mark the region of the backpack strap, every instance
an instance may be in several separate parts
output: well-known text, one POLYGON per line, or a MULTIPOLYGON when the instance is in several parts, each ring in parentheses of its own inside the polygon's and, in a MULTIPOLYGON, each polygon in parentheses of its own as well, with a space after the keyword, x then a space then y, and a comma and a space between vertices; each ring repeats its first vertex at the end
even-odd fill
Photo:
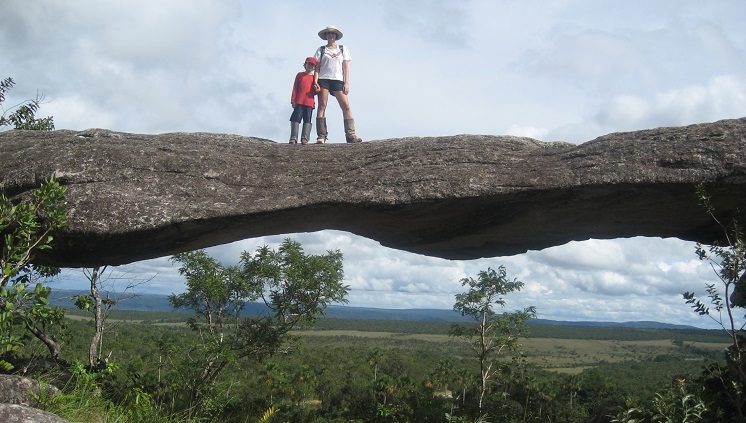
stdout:
MULTIPOLYGON (((325 45, 322 45, 320 48, 320 53, 319 65, 325 54, 325 45)), ((344 47, 343 45, 339 45, 339 48, 342 55, 344 55, 344 47)))

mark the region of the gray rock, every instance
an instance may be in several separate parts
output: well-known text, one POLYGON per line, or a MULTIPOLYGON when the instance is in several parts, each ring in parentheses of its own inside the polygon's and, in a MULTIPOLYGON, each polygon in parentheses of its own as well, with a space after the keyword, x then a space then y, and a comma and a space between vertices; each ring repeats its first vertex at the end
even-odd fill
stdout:
MULTIPOLYGON (((12 404, 16 404, 34 407, 38 406, 39 404, 35 396, 39 396, 43 390, 43 395, 48 398, 52 398, 60 394, 59 389, 51 385, 40 385, 37 381, 16 375, 8 375, 0 374, 0 403, 12 404)), ((0 418, 0 422, 4 421, 0 418)))
POLYGON ((41 410, 21 405, 13 404, 0 404, 0 422, 7 423, 67 423, 68 421, 54 414, 41 410))
POLYGON ((126 263, 263 235, 338 229, 374 239, 386 246, 432 256, 457 259, 510 255, 591 238, 608 239, 637 236, 675 237, 709 243, 723 234, 698 205, 694 184, 707 183, 721 218, 731 217, 739 205, 743 208, 746 186, 746 118, 696 125, 610 134, 581 145, 540 142, 532 139, 507 136, 464 135, 444 137, 390 139, 358 144, 292 145, 236 135, 189 133, 150 135, 119 133, 106 130, 8 131, 0 133, 0 190, 13 198, 23 196, 53 174, 68 187, 69 223, 43 262, 68 267, 126 263))

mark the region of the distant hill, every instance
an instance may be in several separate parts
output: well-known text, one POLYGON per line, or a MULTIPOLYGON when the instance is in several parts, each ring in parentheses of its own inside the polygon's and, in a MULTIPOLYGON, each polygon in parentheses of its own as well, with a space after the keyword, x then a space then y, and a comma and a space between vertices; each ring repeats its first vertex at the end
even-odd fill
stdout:
MULTIPOLYGON (((136 297, 129 298, 116 304, 116 309, 123 310, 148 311, 156 311, 160 312, 169 311, 174 311, 169 302, 166 295, 141 294, 136 297)), ((85 290, 58 290, 51 293, 48 299, 55 305, 66 308, 75 308, 74 301, 69 299, 72 296, 91 294, 85 290)), ((111 293, 111 298, 116 300, 119 294, 111 293)), ((106 295, 106 291, 101 293, 104 298, 106 295)))
POLYGON ((584 321, 562 321, 542 319, 534 319, 531 323, 536 324, 551 325, 574 326, 607 327, 620 327, 644 329, 700 329, 696 327, 688 325, 681 325, 657 322, 655 321, 639 321, 617 322, 584 321))
MULTIPOLYGON (((341 306, 332 305, 327 308, 325 316, 329 318, 360 320, 390 320, 436 322, 460 322, 469 321, 470 319, 462 317, 459 313, 452 310, 436 309, 387 309, 341 306)), ((620 327, 644 329, 699 329, 693 326, 672 324, 649 321, 615 322, 583 321, 562 321, 542 319, 533 319, 531 324, 571 326, 607 327, 620 327)), ((116 309, 123 310, 165 312, 174 311, 165 295, 143 294, 118 303, 116 309)), ((67 308, 74 308, 74 302, 68 298, 74 295, 86 294, 86 291, 59 290, 52 293, 49 298, 57 305, 67 308)), ((245 309, 244 314, 251 315, 267 314, 267 309, 263 304, 255 303, 249 303, 245 309)), ((116 294, 111 293, 112 298, 116 298, 116 294)))

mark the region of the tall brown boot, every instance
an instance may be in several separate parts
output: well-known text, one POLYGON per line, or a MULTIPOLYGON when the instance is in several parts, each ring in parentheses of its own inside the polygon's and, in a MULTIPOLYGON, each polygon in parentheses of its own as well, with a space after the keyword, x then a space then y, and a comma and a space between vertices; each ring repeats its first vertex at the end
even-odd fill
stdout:
POLYGON ((316 144, 324 144, 327 138, 328 132, 327 133, 326 117, 317 117, 316 119, 317 139, 316 144))
POLYGON ((356 135, 355 130, 355 126, 354 119, 350 118, 351 119, 344 119, 344 126, 346 141, 348 143, 353 143, 362 142, 363 140, 356 135))

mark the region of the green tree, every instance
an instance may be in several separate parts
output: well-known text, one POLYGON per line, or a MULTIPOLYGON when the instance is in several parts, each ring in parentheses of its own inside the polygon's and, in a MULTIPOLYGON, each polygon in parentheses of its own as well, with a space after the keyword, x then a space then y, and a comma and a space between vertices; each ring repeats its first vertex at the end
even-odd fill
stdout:
POLYGON ((736 309, 746 308, 746 242, 741 224, 736 218, 725 223, 717 218, 711 199, 703 185, 698 185, 697 192, 700 203, 707 213, 721 228, 724 235, 725 243, 714 243, 708 246, 699 243, 695 246, 698 259, 708 261, 720 282, 720 287, 716 284, 706 284, 707 295, 709 299, 709 305, 701 301, 691 292, 682 293, 684 298, 697 314, 711 318, 727 333, 732 342, 726 353, 727 371, 709 371, 713 378, 718 380, 721 392, 726 396, 739 421, 746 419, 746 334, 744 330, 746 319, 739 321, 736 309))
POLYGON ((367 363, 372 369, 374 374, 373 381, 377 381, 378 368, 381 363, 383 359, 383 355, 380 349, 376 348, 370 352, 367 358, 367 363))
MULTIPOLYGON (((744 322, 740 321, 738 309, 746 308, 746 244, 741 226, 736 215, 728 223, 719 219, 705 185, 697 185, 696 190, 700 204, 710 218, 721 228, 725 242, 715 242, 711 245, 697 244, 695 250, 699 259, 709 263, 720 283, 705 284, 709 302, 703 302, 692 292, 683 292, 683 298, 697 314, 708 317, 717 323, 729 336, 731 344, 725 351, 726 367, 716 361, 703 368, 702 376, 696 380, 696 384, 687 382, 685 378, 677 379, 678 386, 655 394, 653 399, 638 406, 623 407, 614 421, 622 422, 653 421, 698 421, 743 422, 746 417, 746 339, 744 331, 744 322)), ((683 342, 674 341, 675 345, 683 346, 683 342)))
POLYGON ((274 405, 274 400, 276 395, 284 391, 288 382, 288 375, 275 363, 269 363, 260 375, 261 384, 265 388, 265 392, 269 394, 270 405, 274 405))
POLYGON ((312 324, 330 303, 344 301, 349 287, 343 285, 342 253, 332 250, 323 255, 306 255, 298 242, 286 238, 276 252, 265 245, 252 254, 243 252, 238 266, 224 266, 202 250, 174 255, 172 259, 180 264, 179 273, 186 277, 187 292, 168 297, 174 308, 191 308, 197 315, 188 322, 192 329, 199 332, 202 340, 203 359, 201 370, 192 383, 192 401, 196 400, 200 388, 211 385, 225 368, 244 359, 260 359, 274 354, 291 338, 289 332, 296 327, 312 324), (268 310, 266 314, 241 318, 240 314, 248 302, 262 301, 268 310))
POLYGON ((674 386, 655 394, 652 400, 639 407, 622 408, 610 421, 620 423, 663 422, 667 423, 690 422, 723 421, 710 414, 706 404, 702 400, 696 391, 683 382, 679 382, 674 386))
POLYGON ((84 273, 90 284, 91 295, 79 295, 71 297, 79 309, 92 312, 94 317, 94 332, 89 346, 88 357, 88 368, 92 370, 96 369, 101 362, 101 351, 103 340, 104 327, 105 317, 114 306, 116 302, 108 297, 103 299, 99 291, 101 275, 106 270, 106 266, 84 269, 84 273))
POLYGON ((90 294, 71 296, 70 298, 78 308, 92 313, 94 320, 94 332, 89 345, 88 358, 88 366, 90 370, 97 370, 103 368, 107 365, 106 360, 102 360, 103 341, 108 319, 113 309, 120 302, 139 295, 131 292, 138 286, 148 282, 153 278, 139 281, 128 279, 125 287, 113 298, 106 288, 107 281, 126 279, 121 276, 113 276, 111 271, 107 272, 108 266, 98 266, 83 269, 83 273, 90 285, 90 294))
MULTIPOLYGON (((2 236, 2 250, 0 254, 0 286, 7 286, 11 279, 27 274, 32 270, 43 270, 46 275, 53 269, 31 265, 37 253, 52 248, 53 232, 65 226, 67 218, 67 213, 64 201, 67 192, 67 188, 59 184, 53 176, 31 192, 28 199, 15 204, 3 194, 0 193, 0 236, 2 236)), ((29 278, 21 278, 20 282, 26 282, 29 278)))
MULTIPOLYGON (((61 308, 49 306, 48 299, 51 290, 38 284, 33 291, 25 290, 35 278, 56 275, 60 269, 41 266, 35 266, 31 264, 37 252, 51 248, 52 242, 52 232, 63 227, 67 218, 64 200, 66 189, 58 184, 53 177, 30 194, 30 198, 15 205, 4 194, 0 194, 0 235, 2 239, 2 252, 0 256, 0 355, 16 351, 22 344, 19 337, 12 334, 12 327, 22 325, 47 346, 53 359, 57 359, 60 347, 56 339, 48 331, 53 327, 62 327, 64 314, 61 308)), ((52 117, 37 120, 34 116, 40 107, 43 97, 27 101, 8 110, 3 107, 6 92, 15 84, 11 77, 0 81, 0 128, 11 124, 17 129, 49 130, 54 129, 52 117)), ((12 364, 0 358, 0 367, 10 371, 12 364)))
POLYGON ((15 129, 36 130, 55 130, 53 117, 40 118, 36 118, 35 115, 38 111, 44 99, 44 95, 37 95, 37 99, 28 100, 7 110, 2 105, 5 99, 5 94, 15 83, 13 79, 9 77, 0 82, 0 109, 3 113, 0 116, 0 127, 12 125, 15 129))
POLYGON ((498 315, 495 310, 496 305, 504 309, 506 303, 503 296, 514 291, 519 291, 525 284, 515 279, 507 280, 505 266, 500 266, 496 272, 492 267, 485 271, 480 271, 476 280, 470 277, 461 280, 462 286, 469 286, 469 291, 457 294, 454 310, 460 312, 462 316, 470 316, 476 321, 476 325, 464 326, 456 323, 452 327, 448 335, 466 340, 479 361, 481 385, 480 383, 478 406, 481 413, 489 381, 499 370, 498 356, 505 350, 516 351, 519 347, 518 338, 527 335, 526 321, 536 317, 536 310, 533 305, 521 311, 507 312, 498 315))
MULTIPOLYGON (((47 300, 50 290, 39 285, 32 291, 25 291, 29 284, 40 277, 48 277, 58 273, 59 269, 32 264, 38 252, 52 248, 53 232, 65 226, 67 215, 64 200, 67 190, 52 177, 41 184, 39 188, 30 192, 28 198, 15 203, 3 194, 0 194, 0 240, 2 248, 0 252, 0 354, 16 351, 22 344, 19 336, 13 334, 12 328, 20 325, 25 327, 48 347, 53 358, 59 354, 59 347, 54 338, 47 333, 49 326, 60 325, 62 321, 60 308, 51 308, 47 300)), ((0 367, 9 370, 13 366, 7 361, 0 358, 0 367)))
POLYGON ((435 391, 444 397, 448 397, 448 395, 452 393, 449 390, 449 385, 454 376, 455 371, 454 366, 450 358, 446 358, 439 361, 434 371, 430 374, 430 378, 434 383, 439 392, 435 391))
POLYGON ((458 387, 460 387, 460 392, 459 396, 461 404, 465 404, 467 391, 472 384, 476 382, 474 375, 465 368, 459 368, 456 374, 455 382, 458 387))
POLYGON ((194 348, 187 357, 199 357, 199 362, 194 363, 197 374, 189 376, 192 380, 188 381, 190 388, 190 403, 198 400, 200 391, 207 384, 212 384, 225 367, 235 360, 234 344, 238 342, 235 338, 238 330, 238 317, 246 302, 257 299, 257 293, 249 291, 238 266, 224 266, 203 250, 175 254, 171 261, 182 264, 178 272, 186 278, 187 292, 169 296, 169 300, 175 309, 188 308, 195 312, 195 317, 189 318, 188 325, 198 333, 202 342, 194 348))
MULTIPOLYGON (((60 307, 52 307, 48 299, 52 289, 38 282, 33 289, 29 289, 25 283, 13 283, 7 287, 0 287, 0 298, 4 303, 3 309, 8 313, 6 316, 9 330, 13 327, 20 327, 26 330, 45 345, 52 360, 58 360, 61 347, 58 337, 67 326, 64 316, 64 310, 60 307)), ((6 336, 14 337, 9 333, 5 335, 0 335, 0 339, 6 336)), ((19 342, 16 346, 22 346, 19 342)))

